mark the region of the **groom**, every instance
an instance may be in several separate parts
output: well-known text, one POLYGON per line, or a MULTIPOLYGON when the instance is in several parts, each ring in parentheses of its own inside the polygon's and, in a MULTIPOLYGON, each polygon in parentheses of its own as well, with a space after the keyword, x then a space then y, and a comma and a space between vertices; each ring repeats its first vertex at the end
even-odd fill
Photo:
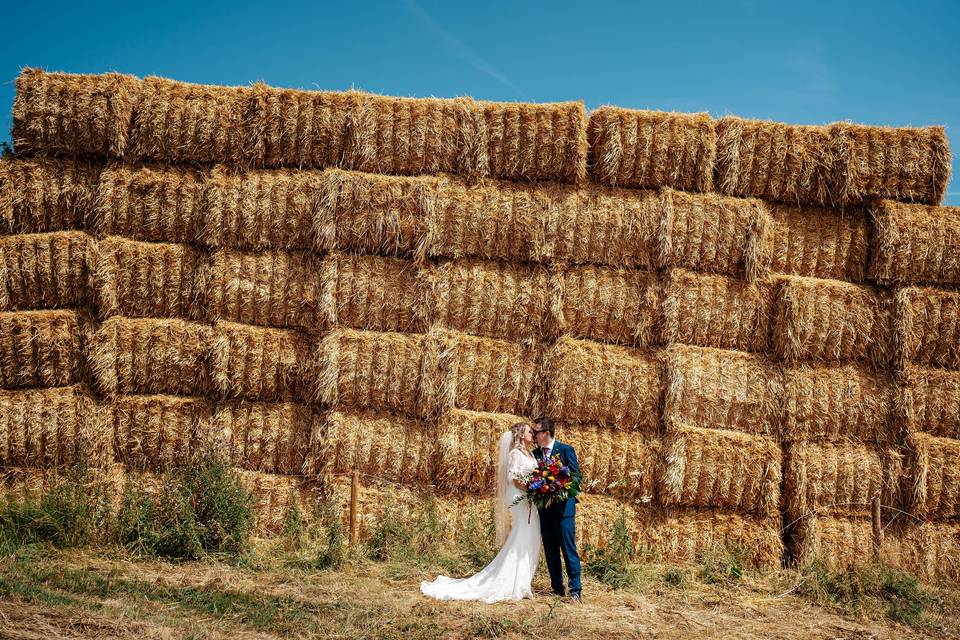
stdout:
MULTIPOLYGON (((576 504, 580 500, 571 498, 560 503, 556 503, 545 509, 538 509, 540 517, 542 539, 553 591, 556 595, 564 596, 563 572, 561 564, 561 551, 569 582, 569 596, 575 602, 580 602, 581 596, 580 561, 575 542, 575 526, 576 504)), ((561 463, 569 468, 572 473, 580 474, 580 467, 573 447, 554 439, 555 428, 551 418, 544 416, 534 419, 534 432, 538 446, 533 453, 537 459, 548 458, 559 455, 561 463)))

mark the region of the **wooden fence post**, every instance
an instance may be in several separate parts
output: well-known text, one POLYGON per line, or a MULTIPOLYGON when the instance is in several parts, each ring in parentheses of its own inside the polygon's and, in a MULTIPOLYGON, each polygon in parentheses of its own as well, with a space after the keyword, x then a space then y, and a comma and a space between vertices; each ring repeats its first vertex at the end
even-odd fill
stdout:
POLYGON ((351 485, 349 513, 349 543, 351 547, 356 543, 357 537, 357 509, 359 481, 359 469, 354 469, 352 474, 351 485))
POLYGON ((874 557, 879 556, 883 540, 883 532, 881 520, 880 497, 874 497, 872 505, 873 544, 874 557))

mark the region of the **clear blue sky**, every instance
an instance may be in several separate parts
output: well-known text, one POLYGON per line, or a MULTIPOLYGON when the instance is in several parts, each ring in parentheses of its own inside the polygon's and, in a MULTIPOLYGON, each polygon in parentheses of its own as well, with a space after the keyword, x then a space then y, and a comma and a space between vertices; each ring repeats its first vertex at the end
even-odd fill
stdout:
MULTIPOLYGON (((553 101, 583 99, 589 109, 604 104, 678 111, 700 111, 814 124, 843 120, 886 125, 946 125, 954 150, 954 175, 960 172, 960 2, 839 2, 765 3, 748 1, 722 3, 642 2, 546 3, 493 1, 479 3, 400 0, 322 6, 320 2, 195 2, 10 2, 3 8, 7 26, 0 42, 0 131, 9 140, 14 80, 23 65, 70 72, 119 71, 143 76, 153 74, 194 82, 241 85, 259 80, 275 86, 332 89, 358 88, 391 95, 455 97, 459 94, 494 100, 553 101)), ((953 178, 947 202, 960 206, 960 178, 953 178)))

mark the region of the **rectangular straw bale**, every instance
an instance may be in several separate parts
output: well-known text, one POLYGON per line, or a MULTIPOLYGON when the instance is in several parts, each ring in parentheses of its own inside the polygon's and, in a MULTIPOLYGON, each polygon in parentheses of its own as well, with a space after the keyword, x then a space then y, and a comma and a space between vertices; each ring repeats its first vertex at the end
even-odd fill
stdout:
POLYGON ((772 336, 772 342, 775 354, 786 362, 815 361, 840 364, 854 362, 871 363, 879 367, 888 366, 891 356, 890 326, 891 322, 889 301, 884 292, 870 287, 834 280, 793 276, 782 276, 776 297, 772 336))
POLYGON ((651 509, 639 499, 611 496, 593 492, 583 492, 578 496, 577 515, 575 528, 576 542, 582 559, 591 558, 591 553, 608 546, 613 538, 615 528, 622 517, 626 526, 627 534, 634 543, 643 535, 642 526, 642 513, 651 509))
POLYGON ((510 430, 513 425, 527 420, 519 416, 506 413, 481 412, 459 409, 448 409, 438 417, 435 480, 438 487, 446 492, 492 495, 495 490, 499 441, 502 434, 510 430))
POLYGON ((870 269, 871 278, 880 283, 923 283, 937 285, 960 285, 960 207, 938 207, 906 204, 892 201, 881 201, 873 206, 874 233, 870 269))
POLYGON ((942 369, 908 365, 900 377, 900 381, 894 399, 897 416, 907 433, 921 432, 940 437, 960 439, 960 372, 942 369))
POLYGON ((713 172, 717 149, 717 136, 712 118, 706 112, 689 114, 657 111, 627 109, 604 105, 590 113, 589 138, 593 180, 611 186, 655 188, 663 186, 690 191, 703 192, 712 190, 713 172))
POLYGON ((107 405, 105 414, 106 420, 105 428, 112 438, 112 452, 116 460, 132 470, 159 471, 171 465, 181 463, 202 449, 204 436, 209 432, 213 403, 205 397, 160 394, 118 395, 107 405))
POLYGON ((310 452, 311 447, 326 448, 328 443, 319 441, 317 436, 322 430, 322 416, 312 406, 298 402, 253 402, 240 400, 217 402, 209 426, 209 434, 203 434, 205 438, 214 443, 222 443, 226 455, 233 465, 249 470, 300 476, 314 476, 322 467, 307 468, 308 457, 314 466, 326 456, 325 452, 319 451, 310 452))
POLYGON ((59 231, 57 232, 12 235, 0 237, 0 310, 31 310, 82 306, 90 302, 88 255, 92 248, 92 237, 81 231, 59 231))
POLYGON ((362 474, 407 485, 416 484, 429 484, 433 482, 437 457, 437 434, 436 427, 427 422, 397 415, 366 411, 335 410, 329 413, 326 422, 326 436, 332 450, 333 471, 337 473, 349 473, 356 468, 362 474))
POLYGON ((246 166, 262 161, 263 146, 259 137, 265 114, 257 101, 256 90, 250 87, 229 87, 205 85, 175 81, 153 76, 143 79, 141 98, 131 129, 128 155, 140 160, 152 160, 165 163, 205 163, 224 162, 246 166))
POLYGON ((646 351, 574 339, 565 336, 558 340, 548 355, 546 364, 547 384, 547 413, 556 419, 568 422, 593 423, 607 425, 617 429, 655 432, 659 429, 661 381, 660 364, 654 354, 646 351))
POLYGON ((770 437, 723 429, 699 428, 674 422, 664 440, 662 461, 657 474, 657 489, 661 504, 665 506, 716 507, 760 515, 771 516, 779 511, 781 472, 781 450, 777 441, 770 437))
POLYGON ((306 378, 310 370, 310 358, 311 342, 308 336, 299 330, 256 326, 219 320, 213 327, 210 367, 213 390, 223 398, 271 401, 284 401, 303 396, 307 385, 306 378))
POLYGON ((777 367, 766 357, 739 351, 680 345, 673 345, 663 353, 664 371, 664 396, 663 415, 666 423, 677 421, 695 426, 726 429, 778 438, 781 426, 780 403, 783 391, 782 380, 777 367))
POLYGON ((113 397, 119 394, 167 394, 188 395, 201 394, 209 389, 208 355, 210 346, 211 326, 179 319, 130 318, 115 316, 102 323, 94 334, 90 351, 90 364, 95 387, 101 396, 113 397))
POLYGON ((90 260, 95 299, 101 316, 121 315, 131 317, 179 317, 199 320, 203 315, 203 302, 200 297, 204 290, 202 277, 206 254, 188 245, 130 240, 120 236, 109 236, 96 242, 90 260))
POLYGON ((200 228, 205 216, 203 196, 204 174, 196 169, 166 166, 132 165, 117 162, 108 164, 102 174, 97 188, 93 214, 93 228, 100 235, 120 235, 139 240, 163 242, 193 243, 198 241, 200 228))
POLYGON ((85 160, 38 158, 0 158, 0 231, 7 233, 32 233, 67 230, 87 229, 102 164, 85 160))
POLYGON ((236 171, 226 166, 216 165, 204 181, 204 209, 199 240, 208 246, 255 250, 275 248, 292 249, 310 249, 313 245, 313 230, 314 216, 324 191, 323 173, 316 171, 279 170, 236 171))
POLYGON ((303 514, 309 514, 318 502, 318 492, 316 483, 303 481, 298 478, 276 474, 245 470, 237 470, 240 481, 253 496, 254 528, 254 537, 270 537, 281 533, 294 505, 303 514))
POLYGON ((328 333, 320 342, 314 359, 317 369, 314 388, 315 399, 328 406, 360 408, 385 411, 420 417, 430 417, 436 408, 435 395, 439 386, 435 350, 425 334, 411 334, 336 328, 328 333))
POLYGON ((340 165, 343 157, 348 129, 355 118, 354 109, 357 99, 355 92, 311 91, 275 88, 257 84, 255 88, 259 101, 266 113, 265 125, 262 134, 262 144, 264 149, 263 162, 267 167, 321 168, 340 165))
MULTIPOLYGON (((37 499, 57 481, 74 480, 78 477, 71 470, 60 467, 46 468, 20 467, 7 467, 0 470, 0 503, 5 499, 20 500, 27 498, 37 499)), ((124 486, 128 479, 122 465, 105 463, 103 466, 88 469, 83 488, 89 491, 99 490, 104 492, 110 503, 109 506, 114 510, 120 506, 124 486)))
POLYGON ((93 330, 93 319, 85 311, 67 310, 43 310, 0 313, 0 388, 10 388, 26 386, 65 386, 84 380, 86 370, 85 350, 93 330))
POLYGON ((332 252, 324 259, 322 279, 324 287, 322 309, 326 322, 332 325, 387 332, 413 332, 427 330, 428 309, 425 298, 428 287, 424 275, 412 261, 399 258, 350 253, 332 252))
POLYGON ((543 393, 542 366, 542 348, 538 345, 526 345, 508 341, 470 335, 441 329, 432 333, 442 345, 438 361, 441 383, 438 406, 445 408, 460 408, 478 411, 511 413, 521 415, 540 413, 543 393))
POLYGON ((708 273, 700 273, 681 268, 672 268, 666 274, 664 285, 661 339, 665 344, 678 343, 700 346, 756 352, 768 351, 770 327, 773 308, 775 285, 773 278, 763 278, 750 283, 740 278, 708 273))
POLYGON ((542 338, 548 329, 549 305, 548 272, 542 267, 472 259, 441 262, 427 271, 429 308, 427 315, 433 324, 479 336, 529 342, 542 338))
POLYGON ((123 157, 127 146, 127 137, 134 109, 137 105, 142 81, 132 76, 114 73, 88 74, 48 73, 40 69, 24 68, 16 80, 16 95, 13 108, 13 134, 14 146, 19 154, 46 154, 89 155, 123 157))
POLYGON ((866 278, 871 226, 869 216, 862 210, 853 208, 836 209, 807 205, 802 206, 772 203, 768 207, 771 221, 769 235, 772 271, 794 275, 847 281, 857 283, 863 282, 866 278))
POLYGON ((0 467, 45 467, 68 466, 77 462, 84 462, 90 466, 98 466, 112 459, 108 441, 97 420, 94 402, 85 385, 78 385, 11 391, 0 391, 0 467))
POLYGON ((852 517, 842 516, 816 515, 802 518, 793 524, 789 548, 793 561, 802 566, 817 562, 831 569, 842 571, 869 563, 874 558, 873 535, 873 526, 871 518, 858 516, 852 517))
POLYGON ((645 502, 653 502, 655 491, 655 475, 659 460, 661 439, 654 435, 628 433, 608 426, 588 425, 560 425, 556 438, 574 447, 583 473, 582 490, 594 493, 632 497, 645 502))
POLYGON ((960 522, 926 522, 904 524, 886 529, 880 552, 881 559, 887 564, 898 568, 922 579, 930 581, 960 583, 960 522))
POLYGON ((912 433, 907 438, 906 446, 905 483, 906 505, 909 511, 916 516, 935 520, 960 518, 960 440, 932 436, 922 433, 912 433))
POLYGON ((609 343, 640 347, 648 347, 656 341, 656 327, 661 308, 661 295, 659 278, 656 272, 588 265, 571 265, 554 272, 551 277, 551 301, 553 320, 559 331, 577 338, 586 338, 609 343))
POLYGON ((767 207, 759 200, 732 198, 715 194, 690 194, 668 189, 662 191, 662 217, 659 238, 659 251, 658 266, 676 266, 743 277, 750 282, 767 275, 771 261, 770 230, 771 223, 767 207))
POLYGON ((901 371, 910 362, 925 366, 960 370, 960 291, 950 291, 927 287, 903 287, 895 290, 893 303, 894 307, 893 339, 896 365, 901 371))
POLYGON ((310 251, 289 251, 280 249, 251 252, 228 249, 218 249, 211 255, 208 269, 197 282, 197 287, 204 287, 207 317, 211 320, 223 319, 228 321, 268 326, 316 328, 324 326, 325 318, 321 311, 323 296, 322 262, 310 251))

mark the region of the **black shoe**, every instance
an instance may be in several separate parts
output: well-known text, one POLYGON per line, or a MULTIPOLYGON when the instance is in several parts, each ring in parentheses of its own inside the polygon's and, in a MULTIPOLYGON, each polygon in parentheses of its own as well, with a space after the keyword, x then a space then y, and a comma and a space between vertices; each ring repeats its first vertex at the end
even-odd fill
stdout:
POLYGON ((552 592, 554 596, 562 598, 566 596, 566 595, 565 591, 561 590, 553 590, 552 592))

